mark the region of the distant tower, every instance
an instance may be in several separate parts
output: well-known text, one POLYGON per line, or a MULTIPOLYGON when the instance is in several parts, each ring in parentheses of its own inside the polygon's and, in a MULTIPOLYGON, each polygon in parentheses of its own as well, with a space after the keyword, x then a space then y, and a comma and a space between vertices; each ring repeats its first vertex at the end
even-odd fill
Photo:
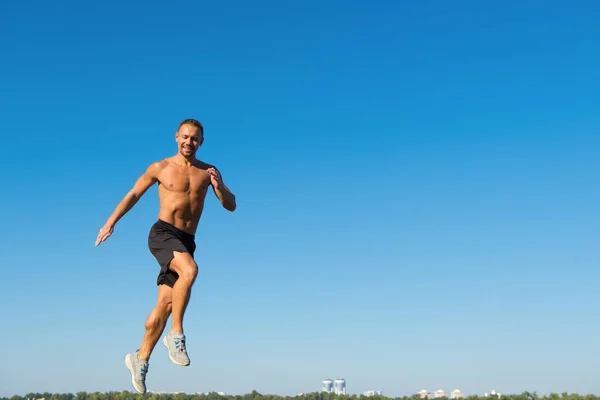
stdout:
POLYGON ((346 383, 344 379, 343 378, 339 378, 335 380, 334 387, 334 393, 337 394, 346 394, 346 383))
POLYGON ((322 392, 324 392, 331 393, 333 390, 333 381, 330 379, 324 379, 322 383, 322 392))

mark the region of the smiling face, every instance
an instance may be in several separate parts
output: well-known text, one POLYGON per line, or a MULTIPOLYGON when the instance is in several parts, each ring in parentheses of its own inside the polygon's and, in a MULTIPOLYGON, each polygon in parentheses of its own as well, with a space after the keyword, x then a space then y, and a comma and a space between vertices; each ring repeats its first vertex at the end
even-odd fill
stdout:
POLYGON ((196 152, 198 148, 202 145, 203 139, 203 134, 202 129, 194 125, 185 123, 180 126, 176 134, 176 142, 178 143, 178 147, 179 153, 183 156, 187 158, 195 157, 196 152))

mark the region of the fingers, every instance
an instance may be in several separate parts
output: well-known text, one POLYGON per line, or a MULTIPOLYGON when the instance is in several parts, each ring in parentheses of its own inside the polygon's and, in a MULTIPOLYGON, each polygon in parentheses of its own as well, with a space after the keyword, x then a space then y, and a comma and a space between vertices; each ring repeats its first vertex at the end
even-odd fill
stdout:
POLYGON ((211 178, 211 181, 214 186, 217 186, 221 184, 222 182, 222 178, 219 172, 214 168, 209 168, 207 171, 209 174, 211 178))
POLYGON ((104 231, 102 229, 97 237, 95 244, 96 248, 100 243, 104 242, 110 235, 112 233, 109 231, 104 231))
POLYGON ((105 235, 97 239, 96 243, 96 247, 97 246, 101 243, 105 241, 107 239, 109 235, 105 235))

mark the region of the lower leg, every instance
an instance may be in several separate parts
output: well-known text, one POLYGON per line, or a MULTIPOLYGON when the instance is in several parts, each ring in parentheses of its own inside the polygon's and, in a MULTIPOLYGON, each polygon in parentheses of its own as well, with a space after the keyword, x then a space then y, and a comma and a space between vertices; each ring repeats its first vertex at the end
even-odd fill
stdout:
POLYGON ((138 353, 141 360, 148 361, 153 350, 161 335, 165 328, 169 315, 169 310, 157 305, 152 311, 148 317, 145 326, 146 330, 138 353))
POLYGON ((173 287, 172 317, 172 327, 171 332, 177 334, 183 334, 183 319, 191 294, 191 289, 193 282, 180 277, 176 282, 173 287))
POLYGON ((172 327, 171 332, 175 334, 183 334, 183 317, 189 301, 192 287, 196 278, 198 270, 197 265, 189 253, 182 253, 174 251, 174 256, 169 267, 179 275, 173 286, 172 293, 172 327))
POLYGON ((148 361, 153 350, 157 342, 165 328, 168 319, 171 313, 172 292, 172 288, 164 284, 158 285, 158 296, 155 308, 151 312, 145 322, 145 334, 138 353, 141 360, 148 361))

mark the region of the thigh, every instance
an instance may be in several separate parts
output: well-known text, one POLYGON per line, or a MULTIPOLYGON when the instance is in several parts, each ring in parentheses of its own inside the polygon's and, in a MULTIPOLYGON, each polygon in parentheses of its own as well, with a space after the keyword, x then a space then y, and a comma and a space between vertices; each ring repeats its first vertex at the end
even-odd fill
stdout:
POLYGON ((186 272, 195 271, 197 270, 197 265, 190 253, 184 252, 173 251, 173 258, 169 264, 169 268, 176 272, 179 275, 185 274, 186 272))

